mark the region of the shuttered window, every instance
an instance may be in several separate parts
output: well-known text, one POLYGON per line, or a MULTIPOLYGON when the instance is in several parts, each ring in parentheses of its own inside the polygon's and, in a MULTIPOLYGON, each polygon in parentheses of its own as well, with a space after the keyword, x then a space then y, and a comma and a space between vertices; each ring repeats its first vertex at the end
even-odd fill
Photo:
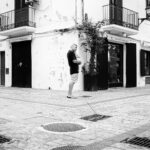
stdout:
POLYGON ((141 67, 140 65, 141 71, 141 76, 145 76, 150 75, 150 52, 143 50, 141 50, 140 57, 141 67))

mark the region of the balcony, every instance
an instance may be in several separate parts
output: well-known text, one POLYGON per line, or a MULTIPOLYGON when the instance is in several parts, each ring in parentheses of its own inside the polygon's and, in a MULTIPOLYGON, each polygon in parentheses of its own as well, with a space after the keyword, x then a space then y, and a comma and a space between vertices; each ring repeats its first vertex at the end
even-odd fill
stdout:
POLYGON ((36 24, 35 23, 35 9, 31 7, 26 7, 18 10, 14 10, 10 11, 0 14, 0 35, 8 36, 12 37, 15 36, 19 36, 29 34, 33 32, 34 32, 36 24))
POLYGON ((108 31, 112 31, 113 33, 113 29, 115 33, 117 32, 124 33, 128 35, 132 35, 137 33, 138 28, 139 24, 138 19, 138 13, 129 9, 121 7, 120 7, 113 5, 104 5, 103 8, 103 21, 106 27, 103 28, 108 31))

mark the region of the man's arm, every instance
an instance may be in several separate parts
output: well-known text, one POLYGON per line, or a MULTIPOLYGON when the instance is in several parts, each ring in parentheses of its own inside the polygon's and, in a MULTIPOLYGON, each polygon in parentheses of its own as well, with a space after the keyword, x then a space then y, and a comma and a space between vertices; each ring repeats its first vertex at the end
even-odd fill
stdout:
POLYGON ((76 59, 75 60, 74 58, 73 63, 81 64, 81 61, 76 59))

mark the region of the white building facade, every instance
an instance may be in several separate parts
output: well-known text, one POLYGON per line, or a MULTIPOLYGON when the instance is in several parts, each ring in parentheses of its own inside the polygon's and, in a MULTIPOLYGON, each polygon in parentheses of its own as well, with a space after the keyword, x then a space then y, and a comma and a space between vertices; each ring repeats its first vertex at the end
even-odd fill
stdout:
MULTIPOLYGON (((103 22, 102 31, 107 34, 108 40, 108 66, 109 73, 108 86, 118 86, 127 87, 146 86, 146 79, 150 74, 146 73, 141 75, 141 49, 148 51, 150 50, 149 46, 144 46, 140 39, 134 39, 129 36, 138 34, 139 18, 145 18, 146 16, 145 10, 146 6, 146 1, 140 0, 132 0, 134 1, 126 0, 100 0, 102 1, 94 0, 62 0, 64 1, 56 0, 31 0, 31 4, 26 0, 0 0, 0 57, 0 66, 1 70, 0 79, 0 85, 8 87, 25 87, 43 89, 63 90, 67 90, 70 76, 69 73, 69 69, 67 59, 67 52, 73 43, 78 43, 78 52, 83 62, 84 62, 83 51, 80 50, 79 32, 76 27, 81 24, 84 18, 85 14, 87 14, 89 20, 93 22, 103 22), (134 63, 131 63, 133 58, 134 63)), ((83 90, 84 81, 80 66, 79 81, 75 86, 75 90, 83 90)), ((142 54, 146 57, 149 57, 148 54, 142 54)))

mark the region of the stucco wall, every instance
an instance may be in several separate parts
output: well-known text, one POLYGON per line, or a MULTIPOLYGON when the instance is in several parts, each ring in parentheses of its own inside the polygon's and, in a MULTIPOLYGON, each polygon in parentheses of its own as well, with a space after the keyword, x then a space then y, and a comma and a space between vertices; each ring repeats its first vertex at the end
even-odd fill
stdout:
POLYGON ((36 9, 36 19, 37 27, 44 27, 48 26, 51 29, 57 29, 65 27, 71 27, 75 25, 75 23, 76 19, 78 23, 81 23, 81 0, 62 0, 64 1, 56 0, 40 0, 40 1, 39 5, 35 5, 36 9))
POLYGON ((12 10, 14 10, 14 0, 0 0, 0 13, 2 13, 12 10))
POLYGON ((8 68, 9 69, 9 73, 7 75, 5 72, 5 85, 6 87, 10 87, 11 85, 11 73, 12 75, 11 70, 11 47, 9 43, 9 41, 5 40, 7 41, 1 41, 0 44, 0 51, 6 52, 5 53, 5 68, 8 68))
MULTIPOLYGON (((78 44, 78 32, 76 31, 71 31, 73 32, 63 33, 54 33, 38 35, 39 34, 34 35, 34 37, 32 41, 32 87, 35 88, 48 89, 49 87, 54 90, 67 90, 70 77, 68 64, 67 57, 67 53, 71 45, 71 44, 76 43, 78 44)), ((79 80, 75 86, 75 90, 83 90, 81 68, 80 70, 80 75, 79 80)))

